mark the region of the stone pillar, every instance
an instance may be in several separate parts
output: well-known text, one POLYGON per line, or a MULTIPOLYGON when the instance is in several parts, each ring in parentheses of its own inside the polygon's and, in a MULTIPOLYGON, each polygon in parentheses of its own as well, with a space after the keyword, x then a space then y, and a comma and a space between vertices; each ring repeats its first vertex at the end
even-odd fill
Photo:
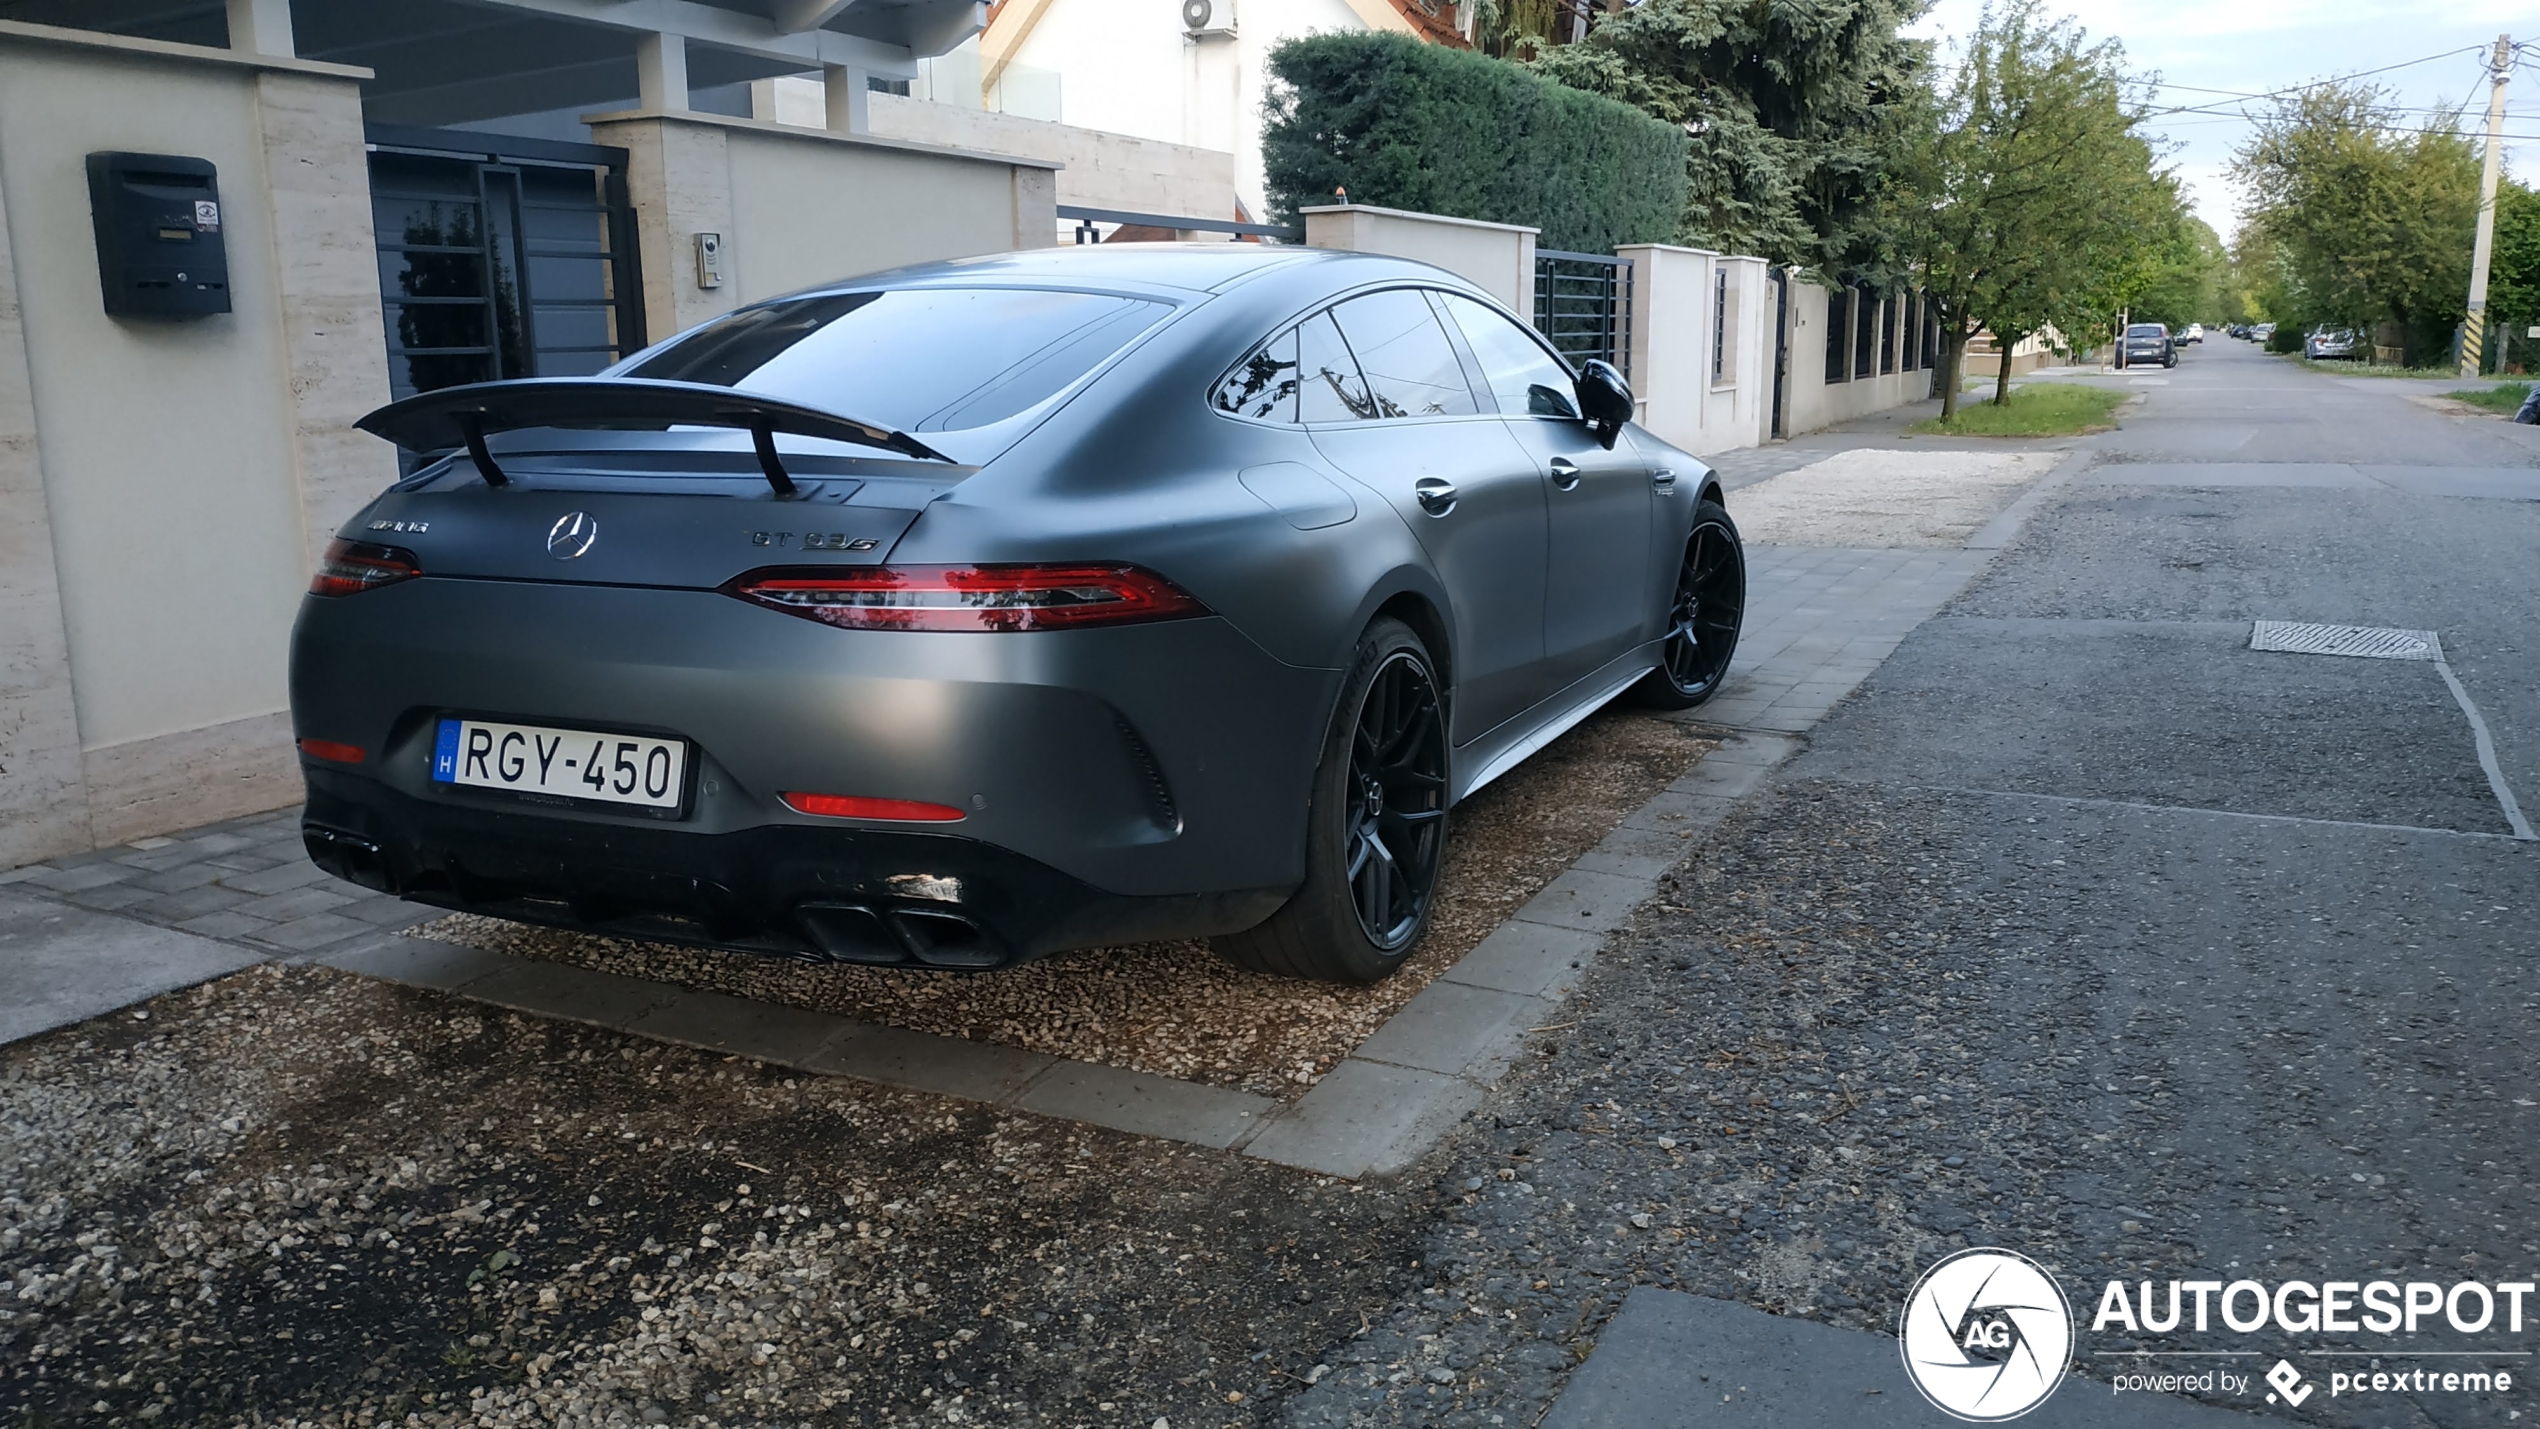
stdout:
POLYGON ((1012 170, 1015 219, 1014 248, 1021 249, 1058 246, 1057 171, 1049 168, 1029 167, 1018 164, 1012 170))
POLYGON ((648 111, 630 115, 597 117, 591 125, 594 143, 626 149, 629 155, 627 185, 635 219, 644 289, 647 335, 656 342, 738 306, 740 267, 748 261, 748 237, 736 231, 729 157, 723 128, 648 111), (699 287, 695 236, 703 231, 722 235, 725 282, 716 290, 699 287))
POLYGON ((1663 439, 1693 452, 1703 450, 1710 387, 1715 253, 1670 245, 1618 245, 1617 256, 1631 260, 1630 377, 1643 425, 1663 439))
POLYGON ((270 71, 259 74, 257 98, 273 204, 274 265, 293 414, 292 436, 310 567, 341 524, 398 476, 394 448, 351 424, 391 399, 359 89, 351 82, 270 71))

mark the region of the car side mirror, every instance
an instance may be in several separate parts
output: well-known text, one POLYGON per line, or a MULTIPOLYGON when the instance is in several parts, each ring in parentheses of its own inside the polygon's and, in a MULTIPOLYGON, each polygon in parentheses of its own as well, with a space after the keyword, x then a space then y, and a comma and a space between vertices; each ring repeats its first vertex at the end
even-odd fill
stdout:
POLYGON ((1622 428, 1635 415, 1635 402, 1627 382, 1613 364, 1592 358, 1583 364, 1575 383, 1580 411, 1607 450, 1613 448, 1622 428))

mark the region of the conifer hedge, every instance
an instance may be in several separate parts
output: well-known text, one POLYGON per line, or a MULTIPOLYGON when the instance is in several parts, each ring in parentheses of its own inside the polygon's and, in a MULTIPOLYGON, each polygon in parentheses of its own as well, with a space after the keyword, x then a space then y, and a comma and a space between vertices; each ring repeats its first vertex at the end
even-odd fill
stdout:
POLYGON ((1273 85, 1266 101, 1263 154, 1269 203, 1278 222, 1294 223, 1298 209, 1335 202, 1334 190, 1345 186, 1351 202, 1539 228, 1542 247, 1603 253, 1622 243, 1671 241, 1681 224, 1687 190, 1686 139, 1679 129, 1623 103, 1560 84, 1480 53, 1427 44, 1398 33, 1315 34, 1285 41, 1270 56, 1273 85))

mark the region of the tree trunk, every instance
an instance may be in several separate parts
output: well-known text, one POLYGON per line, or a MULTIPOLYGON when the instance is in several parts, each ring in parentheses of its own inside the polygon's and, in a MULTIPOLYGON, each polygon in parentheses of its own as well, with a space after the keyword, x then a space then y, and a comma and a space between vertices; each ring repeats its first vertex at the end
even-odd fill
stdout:
POLYGON ((1956 414, 1960 389, 1963 385, 1963 362, 1967 338, 1962 320, 1951 320, 1946 331, 1941 420, 1945 423, 1956 414))
POLYGON ((2010 393, 2011 363, 2011 350, 2026 337, 2026 333, 2008 336, 1997 335, 1998 372, 1994 405, 2007 407, 2010 393))

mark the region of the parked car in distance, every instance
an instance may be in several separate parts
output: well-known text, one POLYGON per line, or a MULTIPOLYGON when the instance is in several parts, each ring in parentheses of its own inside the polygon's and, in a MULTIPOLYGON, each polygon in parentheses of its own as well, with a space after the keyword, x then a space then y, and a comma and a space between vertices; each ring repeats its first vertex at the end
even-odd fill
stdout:
POLYGON ((2123 341, 2123 358, 2126 366, 2158 365, 2164 367, 2175 367, 2177 360, 2176 346, 2166 326, 2158 323, 2135 323, 2127 327, 2123 341))
POLYGON ((2251 327, 2248 334, 2251 339, 2262 343, 2272 337, 2278 325, 2272 322, 2261 322, 2251 327))
POLYGON ((2204 332, 2201 323, 2192 323, 2178 336, 2177 341, 2181 344, 2201 344, 2204 332))
POLYGON ((1736 643, 1745 593, 1742 547, 1709 467, 1637 426, 1622 376, 1602 361, 1573 366, 1519 317, 1447 271, 1380 255, 1231 244, 1122 244, 981 257, 874 274, 740 307, 591 376, 446 387, 381 408, 358 424, 425 459, 341 528, 300 607, 289 673, 311 858, 335 875, 426 904, 549 925, 825 961, 984 972, 1062 949, 1198 937, 1255 971, 1369 983, 1401 966, 1429 924, 1450 809, 1619 694, 1685 709, 1717 691, 1736 643))
POLYGON ((2323 327, 2314 330, 2305 337, 2304 356, 2313 360, 2353 359, 2364 354, 2359 351, 2361 344, 2358 335, 2352 329, 2323 327))

